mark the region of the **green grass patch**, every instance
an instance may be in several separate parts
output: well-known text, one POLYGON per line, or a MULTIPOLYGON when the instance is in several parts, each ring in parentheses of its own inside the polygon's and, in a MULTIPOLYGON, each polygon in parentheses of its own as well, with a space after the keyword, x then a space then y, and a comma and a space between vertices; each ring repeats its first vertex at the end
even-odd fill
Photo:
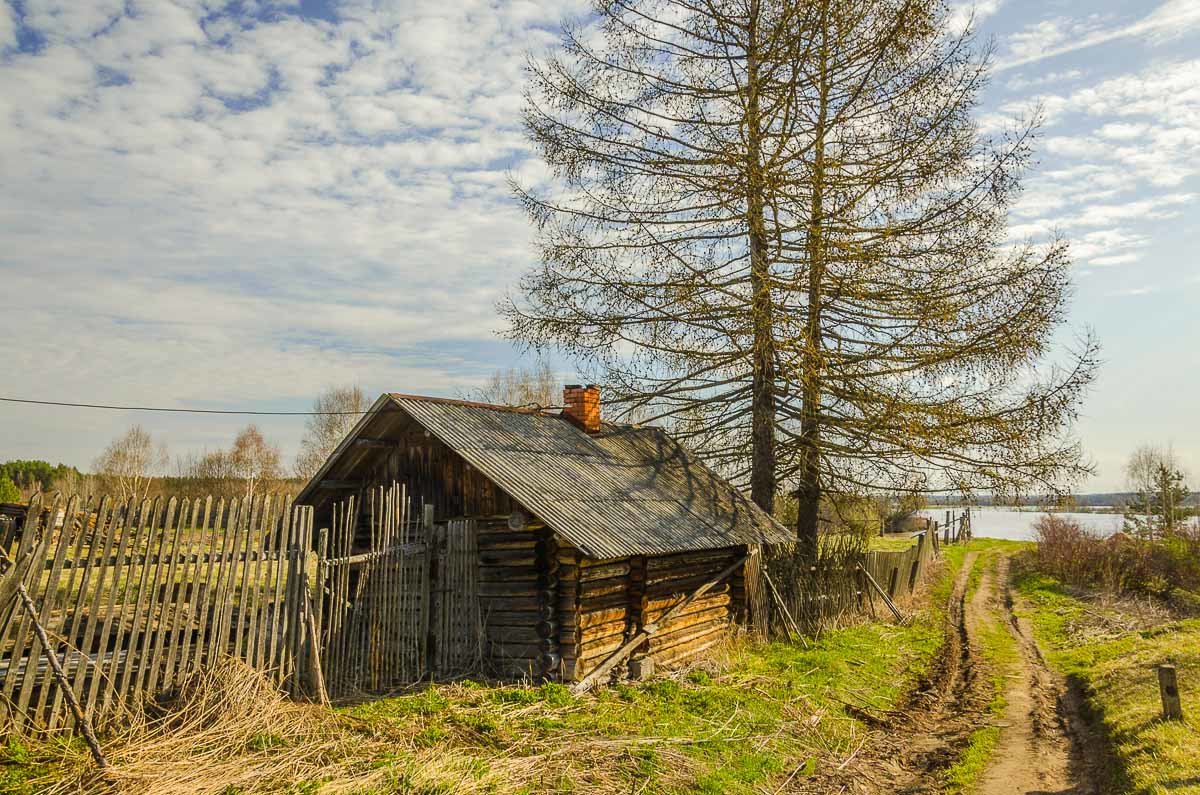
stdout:
MULTIPOLYGON (((782 643, 738 645, 720 670, 693 670, 685 676, 618 685, 578 698, 561 685, 530 687, 462 685, 436 686, 421 693, 372 702, 342 710, 370 733, 412 732, 426 765, 430 753, 469 758, 485 772, 499 759, 535 754, 564 742, 585 748, 609 742, 626 749, 619 766, 607 765, 605 782, 594 781, 583 757, 575 765, 549 764, 531 790, 625 789, 646 782, 646 792, 752 793, 777 778, 812 772, 823 752, 848 753, 864 728, 852 712, 882 712, 891 709, 926 669, 940 644, 941 632, 929 619, 903 627, 884 624, 865 624, 824 633, 807 648, 782 643)), ((402 776, 415 759, 402 753, 388 763, 402 776)))
POLYGON ((907 535, 896 535, 880 536, 876 535, 869 538, 868 549, 880 551, 905 551, 916 544, 916 540, 913 536, 907 535))
POLYGON ((1033 572, 1022 572, 1017 581, 1018 590, 1028 602, 1031 622, 1051 666, 1082 683, 1091 708, 1109 738, 1119 770, 1115 771, 1121 790, 1146 795, 1200 793, 1200 620, 1184 620, 1146 629, 1117 632, 1098 637, 1081 629, 1119 611, 1119 606, 1101 606, 1079 598, 1055 579, 1033 572), (1168 662, 1176 664, 1185 718, 1184 722, 1165 722, 1160 719, 1161 706, 1155 666, 1168 662))

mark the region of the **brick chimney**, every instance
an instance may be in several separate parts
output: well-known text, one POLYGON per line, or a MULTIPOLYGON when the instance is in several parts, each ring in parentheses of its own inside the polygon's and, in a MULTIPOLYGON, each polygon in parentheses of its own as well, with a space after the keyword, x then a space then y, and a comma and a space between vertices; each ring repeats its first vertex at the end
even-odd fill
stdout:
POLYGON ((564 386, 563 399, 564 405, 563 414, 573 421, 589 434, 599 433, 601 421, 600 389, 596 384, 584 386, 575 384, 564 386))

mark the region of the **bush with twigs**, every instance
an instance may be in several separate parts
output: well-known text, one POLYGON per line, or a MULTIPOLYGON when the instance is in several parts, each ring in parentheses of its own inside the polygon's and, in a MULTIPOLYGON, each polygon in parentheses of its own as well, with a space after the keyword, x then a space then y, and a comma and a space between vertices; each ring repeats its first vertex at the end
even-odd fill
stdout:
POLYGON ((1038 569, 1064 582, 1083 587, 1096 587, 1115 592, 1145 594, 1172 599, 1178 591, 1195 591, 1200 589, 1200 529, 1182 527, 1167 537, 1153 540, 1120 533, 1105 538, 1090 532, 1074 520, 1054 515, 1047 515, 1038 519, 1034 526, 1038 543, 1035 558, 1038 569))

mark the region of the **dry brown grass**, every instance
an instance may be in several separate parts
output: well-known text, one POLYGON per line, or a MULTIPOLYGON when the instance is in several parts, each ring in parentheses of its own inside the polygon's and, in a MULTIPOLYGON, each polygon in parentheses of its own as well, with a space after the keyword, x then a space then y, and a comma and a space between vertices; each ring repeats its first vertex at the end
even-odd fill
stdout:
POLYGON ((162 717, 134 721, 105 740, 104 747, 112 768, 104 777, 97 774, 85 748, 68 752, 55 772, 57 781, 45 782, 49 793, 103 792, 150 793, 157 795, 208 795, 243 788, 247 791, 270 791, 275 785, 307 779, 342 778, 356 759, 361 759, 362 739, 345 729, 333 714, 314 706, 291 702, 255 670, 239 661, 228 659, 188 680, 162 717))
MULTIPOLYGON (((422 721, 371 722, 313 705, 292 702, 258 672, 240 661, 227 659, 212 669, 192 677, 159 717, 131 721, 103 742, 112 769, 101 775, 81 743, 61 749, 52 774, 28 782, 36 791, 59 795, 70 793, 119 793, 133 795, 221 795, 225 793, 311 792, 336 793, 395 791, 468 793, 558 788, 560 782, 593 791, 621 792, 639 764, 638 748, 653 746, 656 756, 685 781, 696 761, 679 749, 690 740, 647 737, 602 737, 559 733, 552 741, 532 739, 515 753, 511 748, 491 747, 467 727, 451 740, 460 753, 446 754, 445 739, 435 747, 425 747, 418 736, 422 721)), ((469 686, 441 686, 439 694, 455 702, 460 713, 473 697, 469 686)), ((542 703, 507 707, 504 711, 514 719, 529 711, 553 719, 555 711, 542 703)), ((712 668, 721 666, 715 656, 699 665, 712 668)), ((560 711, 585 709, 587 704, 571 703, 560 711)))

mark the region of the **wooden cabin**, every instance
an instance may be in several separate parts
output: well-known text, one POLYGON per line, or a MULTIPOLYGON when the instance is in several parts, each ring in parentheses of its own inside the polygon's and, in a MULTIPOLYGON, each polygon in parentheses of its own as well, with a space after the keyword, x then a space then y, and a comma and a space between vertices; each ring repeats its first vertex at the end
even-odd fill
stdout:
POLYGON ((748 611, 745 569, 735 565, 757 545, 792 541, 792 534, 660 429, 603 422, 598 387, 567 386, 562 412, 504 407, 465 401, 395 394, 381 396, 296 499, 314 507, 314 528, 331 527, 333 505, 349 492, 395 482, 406 484, 410 500, 432 508, 435 522, 471 519, 477 556, 477 594, 486 642, 482 659, 493 674, 574 681, 582 678, 646 626, 732 565, 734 571, 676 615, 630 657, 636 671, 673 665, 715 644, 748 611))

